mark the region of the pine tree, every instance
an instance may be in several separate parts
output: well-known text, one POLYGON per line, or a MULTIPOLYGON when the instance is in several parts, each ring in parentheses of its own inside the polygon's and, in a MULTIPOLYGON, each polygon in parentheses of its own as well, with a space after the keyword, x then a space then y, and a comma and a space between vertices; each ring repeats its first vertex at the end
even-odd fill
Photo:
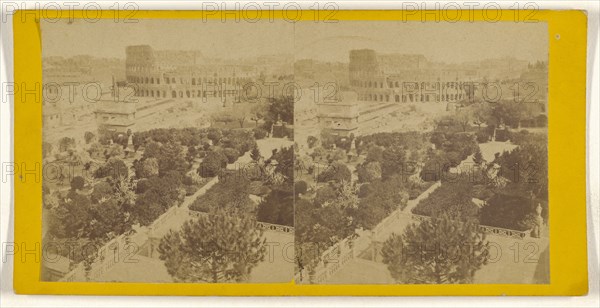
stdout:
POLYGON ((484 160, 481 152, 479 148, 475 153, 473 157, 473 162, 474 160, 475 164, 480 165, 484 160))
POLYGON ((478 223, 473 220, 463 221, 455 220, 444 214, 416 224, 409 225, 402 236, 396 234, 392 235, 384 244, 382 249, 383 261, 387 266, 393 278, 402 283, 439 284, 466 283, 472 283, 475 272, 487 263, 487 252, 488 244, 484 239, 484 235, 479 229, 478 223))
POLYGON ((250 216, 240 212, 234 213, 219 210, 213 213, 203 216, 198 219, 185 222, 179 232, 170 231, 161 241, 159 248, 160 258, 164 261, 169 273, 176 281, 187 282, 209 282, 213 283, 226 282, 238 282, 247 281, 252 269, 265 258, 266 248, 262 230, 256 228, 256 221, 250 216))
POLYGON ((259 161, 262 157, 259 150, 257 146, 255 146, 252 150, 250 154, 253 161, 259 161))

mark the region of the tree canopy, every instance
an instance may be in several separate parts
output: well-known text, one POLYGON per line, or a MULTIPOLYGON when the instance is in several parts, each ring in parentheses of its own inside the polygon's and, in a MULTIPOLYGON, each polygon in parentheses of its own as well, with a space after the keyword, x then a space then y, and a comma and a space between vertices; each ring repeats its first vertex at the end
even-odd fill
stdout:
POLYGON ((340 162, 333 162, 329 167, 319 174, 317 180, 320 182, 327 182, 331 181, 340 182, 345 181, 349 182, 351 179, 351 173, 348 167, 344 164, 340 162))
POLYGON ((441 215, 428 220, 408 226, 402 235, 393 234, 389 239, 385 241, 382 249, 383 261, 387 265, 392 277, 400 283, 419 284, 439 284, 472 283, 475 272, 487 263, 487 243, 484 235, 479 229, 475 220, 460 221, 451 219, 448 215, 441 215))
POLYGON ((214 283, 247 281, 253 268, 264 259, 266 252, 265 240, 262 236, 263 231, 256 228, 256 221, 247 215, 232 215, 222 211, 185 222, 179 232, 170 231, 161 241, 159 247, 160 259, 164 261, 169 273, 176 281, 185 282, 209 282, 214 283))

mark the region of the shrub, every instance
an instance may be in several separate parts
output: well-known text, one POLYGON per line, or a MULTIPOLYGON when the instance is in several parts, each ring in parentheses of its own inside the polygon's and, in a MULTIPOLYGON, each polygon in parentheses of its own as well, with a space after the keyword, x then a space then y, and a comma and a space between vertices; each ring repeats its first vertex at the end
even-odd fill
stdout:
POLYGON ((258 206, 257 215, 257 220, 269 223, 292 226, 294 225, 294 198, 290 191, 283 189, 275 189, 270 192, 258 206))
POLYGON ((95 138, 95 134, 91 133, 93 132, 86 131, 84 135, 84 137, 86 144, 88 144, 95 138))
POLYGON ((59 148, 60 152, 64 152, 69 150, 75 148, 76 143, 74 138, 64 137, 59 141, 59 148))
POLYGON ((351 179, 351 172, 345 164, 338 162, 333 162, 329 167, 319 174, 317 178, 318 182, 326 182, 333 181, 340 182, 345 181, 349 182, 351 179))
POLYGON ((150 187, 150 183, 148 179, 141 179, 137 182, 136 189, 136 193, 138 194, 142 194, 146 192, 150 187))
POLYGON ((75 176, 71 181, 70 184, 72 190, 78 190, 82 189, 85 185, 85 181, 83 177, 79 176, 75 176))
POLYGON ((376 161, 373 161, 368 163, 359 165, 357 168, 358 177, 358 181, 361 183, 367 182, 371 182, 375 180, 380 179, 382 175, 382 169, 380 163, 376 161))
POLYGON ((186 196, 190 196, 197 192, 199 188, 195 185, 185 185, 184 188, 186 192, 186 196))
POLYGON ((476 139, 478 143, 484 143, 488 142, 490 138, 490 133, 485 130, 481 130, 476 133, 476 139))
POLYGON ((309 148, 312 149, 317 143, 318 142, 318 138, 312 135, 307 137, 307 143, 309 148))
POLYGON ((258 140, 266 138, 268 133, 266 130, 260 127, 257 127, 253 129, 254 138, 258 140))
POLYGON ((201 163, 197 171, 200 176, 205 177, 212 177, 217 176, 220 170, 226 167, 228 161, 226 156, 222 152, 218 151, 213 151, 208 153, 201 163))
POLYGON ((469 181, 469 177, 465 177, 457 178, 452 181, 442 182, 442 186, 437 189, 415 207, 412 212, 416 214, 430 216, 434 217, 444 213, 449 215, 455 219, 465 220, 469 218, 476 218, 478 215, 478 207, 472 201, 472 194, 473 184, 469 181))
POLYGON ((337 192, 334 187, 331 186, 333 185, 326 185, 322 187, 317 189, 315 198, 314 199, 314 204, 318 206, 322 205, 326 202, 334 200, 337 196, 337 192))
POLYGON ((213 128, 209 130, 207 134, 208 139, 210 139, 211 140, 213 145, 217 145, 223 136, 222 132, 218 129, 213 128))
POLYGON ((515 230, 524 231, 529 227, 521 222, 526 218, 526 215, 533 212, 530 199, 517 195, 497 194, 493 196, 481 210, 481 224, 515 230))
POLYGON ((510 132, 506 129, 500 129, 496 130, 496 136, 495 140, 501 142, 502 142, 506 141, 510 139, 510 132))
POLYGON ((301 181, 296 182, 294 186, 294 193, 297 194, 303 194, 307 192, 308 188, 308 184, 304 181, 301 180, 301 181))
POLYGON ((449 171, 450 166, 450 162, 446 155, 436 155, 426 161, 423 167, 420 172, 420 176, 423 181, 438 181, 442 178, 442 174, 449 171))
POLYGON ((227 159, 227 162, 230 164, 234 163, 240 155, 240 154, 236 149, 230 148, 225 148, 221 151, 223 151, 223 153, 227 159))
POLYGON ((110 176, 114 179, 118 179, 122 177, 128 178, 129 170, 126 164, 122 160, 115 158, 110 158, 106 164, 98 168, 94 173, 94 178, 102 178, 110 176))
POLYGON ((42 145, 42 150, 43 156, 44 158, 50 155, 51 152, 52 154, 53 146, 51 143, 47 142, 43 142, 42 145))

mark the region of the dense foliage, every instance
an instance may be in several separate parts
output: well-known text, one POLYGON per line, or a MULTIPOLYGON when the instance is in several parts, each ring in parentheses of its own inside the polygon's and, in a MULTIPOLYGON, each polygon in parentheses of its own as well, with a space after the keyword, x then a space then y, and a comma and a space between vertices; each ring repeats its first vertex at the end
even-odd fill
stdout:
POLYGON ((289 189, 291 185, 281 185, 270 192, 258 206, 257 215, 257 219, 258 221, 282 225, 294 226, 294 199, 293 192, 289 189))
POLYGON ((478 207, 472 202, 473 194, 473 184, 467 176, 456 178, 452 180, 444 181, 441 186, 433 192, 426 198, 420 201, 418 205, 412 210, 413 213, 421 215, 432 216, 436 216, 442 214, 448 215, 454 219, 463 219, 478 218, 478 207))
MULTIPOLYGON (((92 182, 81 176, 65 178, 72 189, 64 193, 57 189, 53 191, 46 185, 44 192, 44 205, 48 210, 48 236, 54 240, 71 241, 101 245, 109 240, 130 230, 134 224, 149 225, 170 208, 182 203, 186 195, 192 195, 204 182, 191 168, 202 155, 221 157, 215 175, 222 167, 222 160, 234 160, 253 147, 255 143, 252 132, 241 130, 230 130, 186 128, 182 129, 155 129, 133 134, 133 146, 138 153, 136 159, 127 156, 124 148, 131 133, 123 134, 115 134, 99 130, 98 143, 93 133, 85 133, 86 144, 84 149, 79 149, 72 138, 64 138, 59 141, 60 158, 66 157, 69 159, 82 153, 89 153, 88 161, 83 168, 92 172, 95 177, 92 182), (90 158, 94 160, 94 164, 89 163, 90 158)), ((88 257, 78 255, 73 261, 78 262, 88 257)), ((44 146, 47 152, 52 152, 51 143, 44 146)), ((227 194, 231 199, 235 198, 236 194, 227 194)), ((245 201, 251 202, 246 195, 245 201)), ((65 184, 62 179, 59 185, 65 184)))
POLYGON ((225 210, 229 211, 238 210, 243 212, 254 213, 254 204, 249 197, 249 189, 250 182, 245 177, 241 176, 233 175, 219 182, 211 187, 205 194, 201 195, 189 206, 190 210, 208 213, 217 211, 218 210, 225 210))
POLYGON ((406 207, 409 196, 399 176, 386 181, 376 180, 369 184, 366 188, 361 190, 360 194, 361 196, 358 207, 353 214, 353 220, 356 227, 367 229, 371 229, 396 209, 402 209, 406 207))
POLYGON ((420 172, 420 177, 425 181, 440 181, 451 168, 457 166, 470 155, 478 151, 479 148, 476 140, 477 136, 470 132, 465 132, 464 127, 459 120, 448 117, 437 121, 435 131, 431 134, 430 141, 436 148, 427 151, 426 159, 423 167, 420 172))
POLYGON ((326 168, 324 171, 319 174, 317 180, 320 182, 330 182, 328 181, 340 182, 344 181, 349 182, 351 178, 351 172, 345 164, 338 162, 334 162, 326 168))

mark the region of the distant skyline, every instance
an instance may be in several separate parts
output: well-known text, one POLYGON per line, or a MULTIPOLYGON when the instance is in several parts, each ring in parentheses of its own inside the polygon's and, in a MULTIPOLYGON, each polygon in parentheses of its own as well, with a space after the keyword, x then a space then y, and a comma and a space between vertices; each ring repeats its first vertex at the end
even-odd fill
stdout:
POLYGON ((249 58, 263 55, 284 54, 293 54, 293 24, 282 20, 275 20, 271 23, 267 20, 254 23, 244 22, 223 22, 219 19, 204 21, 197 19, 140 19, 135 23, 116 23, 111 19, 104 19, 93 23, 75 19, 71 24, 65 19, 57 22, 41 21, 42 43, 42 57, 58 56, 69 57, 80 55, 89 55, 101 58, 118 58, 125 59, 125 47, 131 45, 149 45, 158 50, 200 50, 205 57, 228 59, 249 58))
POLYGON ((548 35, 546 23, 482 22, 435 23, 388 21, 341 21, 337 23, 298 23, 295 29, 295 59, 315 59, 329 62, 333 61, 348 62, 350 49, 372 49, 380 53, 423 54, 428 60, 435 62, 460 63, 496 58, 511 57, 532 62, 540 60, 547 61, 548 53, 548 35))
POLYGON ((341 21, 337 23, 318 23, 310 22, 292 23, 281 20, 270 21, 266 20, 254 23, 244 22, 223 22, 219 20, 211 20, 141 19, 136 23, 116 23, 112 20, 101 20, 95 23, 76 20, 72 23, 62 20, 55 22, 41 21, 43 57, 57 56, 70 57, 80 55, 88 55, 100 58, 125 58, 125 47, 131 45, 149 45, 158 50, 198 50, 208 58, 234 59, 249 58, 265 55, 292 54, 296 60, 311 59, 327 62, 348 62, 349 50, 369 48, 381 53, 421 54, 433 62, 460 63, 507 57, 512 57, 530 62, 548 61, 548 35, 546 23, 483 22, 435 23, 388 21, 341 21))

